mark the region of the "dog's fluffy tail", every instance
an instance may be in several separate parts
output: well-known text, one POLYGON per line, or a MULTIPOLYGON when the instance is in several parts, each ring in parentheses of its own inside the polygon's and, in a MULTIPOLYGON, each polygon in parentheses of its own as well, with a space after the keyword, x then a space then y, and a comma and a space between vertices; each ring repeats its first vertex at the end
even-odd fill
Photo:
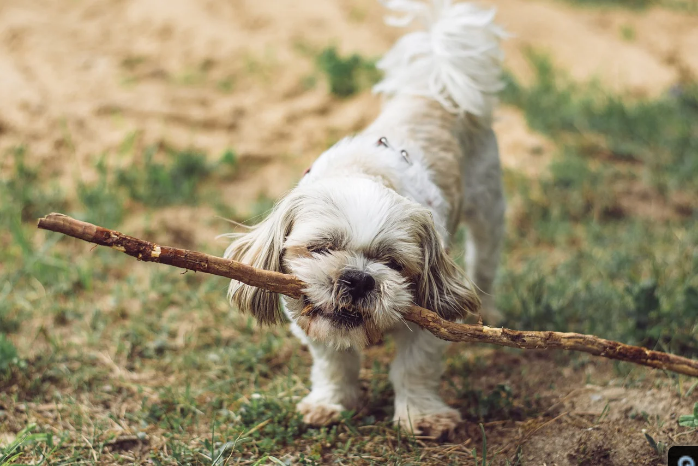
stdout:
POLYGON ((504 31, 493 22, 495 11, 482 9, 471 3, 452 4, 451 0, 381 0, 386 7, 401 16, 387 17, 386 23, 393 26, 404 27, 416 20, 420 20, 426 30, 409 33, 402 37, 377 65, 384 73, 384 79, 374 87, 374 92, 388 95, 407 94, 423 96, 436 100, 448 111, 460 114, 468 113, 488 119, 491 115, 496 93, 502 88, 501 71, 502 53, 498 43, 505 35, 504 31))

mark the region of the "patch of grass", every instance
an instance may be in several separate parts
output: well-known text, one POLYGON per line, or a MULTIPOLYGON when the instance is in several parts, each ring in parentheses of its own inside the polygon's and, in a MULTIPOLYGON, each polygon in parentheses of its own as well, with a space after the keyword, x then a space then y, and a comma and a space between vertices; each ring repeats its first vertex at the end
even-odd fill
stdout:
POLYGON ((375 61, 366 59, 357 54, 353 54, 345 57, 340 56, 335 47, 332 46, 325 49, 317 56, 316 61, 318 67, 326 76, 328 80, 331 93, 339 97, 345 98, 353 95, 362 90, 375 84, 380 78, 380 73, 375 67, 375 61))
POLYGON ((568 248, 568 252, 549 259, 544 251, 531 253, 520 267, 505 269, 500 277, 500 302, 508 317, 507 325, 516 328, 581 332, 687 355, 698 354, 694 336, 698 325, 696 294, 698 287, 698 256, 693 245, 698 241, 695 231, 681 230, 682 240, 678 241, 672 228, 657 228, 650 222, 637 222, 612 225, 575 225, 561 222, 555 225, 555 231, 562 232, 552 248, 568 248), (574 245, 575 241, 584 245, 578 249, 574 245))
POLYGON ((224 93, 230 93, 234 90, 235 86, 235 78, 229 75, 228 77, 218 80, 216 84, 217 89, 224 93))
POLYGON ((238 412, 240 424, 247 432, 246 436, 254 440, 259 449, 265 453, 276 451, 279 447, 293 444, 295 439, 306 431, 307 427, 302 421, 300 414, 295 411, 295 405, 287 400, 266 397, 253 394, 250 401, 242 406, 238 412))
POLYGON ((164 206, 176 204, 187 204, 194 205, 198 202, 197 193, 198 186, 211 172, 213 168, 208 162, 205 155, 195 151, 167 151, 168 164, 158 162, 153 159, 157 151, 157 147, 149 147, 144 151, 142 166, 131 166, 119 169, 116 174, 116 181, 118 185, 126 189, 130 198, 149 206, 164 206))
POLYGON ((631 42, 635 40, 636 36, 636 30, 631 25, 627 24, 620 27, 620 34, 623 39, 629 42, 631 42))
POLYGON ((657 199, 643 202, 665 202, 677 193, 698 197, 698 128, 690 122, 698 118, 696 85, 688 82, 678 91, 655 100, 637 100, 610 95, 597 84, 578 85, 554 68, 545 56, 534 53, 530 55, 536 78, 530 86, 522 86, 512 78, 503 100, 522 108, 532 128, 550 136, 564 147, 552 162, 549 173, 534 181, 510 172, 505 173, 505 182, 514 199, 506 254, 518 256, 517 263, 505 268, 500 275, 499 302, 508 317, 507 325, 511 327, 583 332, 687 355, 698 354, 694 335, 698 325, 698 262, 695 210, 683 211, 670 220, 637 217, 632 203, 623 202, 624 196, 641 203, 637 192, 652 193, 657 199))
POLYGON ((0 447, 0 465, 9 464, 17 464, 16 462, 22 455, 22 449, 27 447, 31 448, 39 454, 36 456, 45 458, 53 453, 61 445, 54 445, 54 435, 51 433, 36 433, 32 432, 37 429, 35 424, 30 424, 19 432, 14 440, 4 447, 0 447))
POLYGON ((567 1, 580 6, 598 6, 621 7, 633 9, 643 9, 653 5, 661 4, 662 0, 567 0, 567 1))
POLYGON ((6 336, 2 333, 0 333, 0 373, 4 373, 8 371, 12 366, 16 366, 20 364, 20 360, 16 349, 12 342, 8 340, 6 336))
POLYGON ((19 146, 8 150, 2 154, 3 158, 10 159, 11 170, 7 171, 4 176, 0 177, 0 214, 2 226, 6 228, 12 223, 18 220, 25 221, 34 220, 45 213, 59 210, 66 205, 63 193, 55 182, 40 183, 40 172, 38 167, 27 162, 27 151, 25 147, 19 146))
POLYGON ((546 56, 535 52, 529 52, 529 58, 535 74, 534 82, 529 86, 522 85, 509 75, 503 100, 522 109, 531 128, 548 135, 581 155, 639 164, 644 168, 642 175, 663 193, 679 190, 688 190, 695 195, 698 190, 698 127, 692 123, 698 119, 698 83, 690 82, 679 84, 664 96, 656 100, 637 99, 609 94, 597 83, 583 85, 572 82, 563 72, 556 70, 546 56))
POLYGON ((110 175, 107 167, 105 157, 101 157, 96 166, 99 176, 99 180, 95 183, 89 184, 82 182, 78 183, 77 190, 78 197, 85 210, 81 218, 82 220, 100 225, 107 225, 116 226, 120 224, 122 220, 124 212, 124 204, 123 199, 114 180, 110 175))
POLYGON ((565 0, 568 2, 581 7, 600 7, 627 8, 633 10, 643 10, 652 7, 661 7, 690 12, 697 12, 698 8, 695 3, 690 0, 565 0))

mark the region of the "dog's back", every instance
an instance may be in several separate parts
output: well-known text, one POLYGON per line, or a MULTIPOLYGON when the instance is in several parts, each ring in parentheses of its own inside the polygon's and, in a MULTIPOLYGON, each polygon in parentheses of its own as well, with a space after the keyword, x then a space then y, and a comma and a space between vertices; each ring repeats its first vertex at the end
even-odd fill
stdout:
POLYGON ((409 33, 402 37, 377 65, 384 73, 384 79, 374 87, 374 92, 385 95, 388 99, 381 114, 365 133, 400 140, 407 140, 420 146, 427 164, 451 209, 447 221, 449 230, 453 233, 463 213, 471 210, 469 192, 478 185, 477 175, 494 163, 498 175, 498 156, 495 139, 490 127, 497 92, 502 88, 501 73, 502 53, 498 43, 505 33, 493 22, 495 10, 483 10, 470 3, 453 4, 448 0, 417 1, 413 0, 391 0, 384 3, 390 10, 403 16, 387 18, 388 24, 405 27, 417 19, 426 29, 409 33))

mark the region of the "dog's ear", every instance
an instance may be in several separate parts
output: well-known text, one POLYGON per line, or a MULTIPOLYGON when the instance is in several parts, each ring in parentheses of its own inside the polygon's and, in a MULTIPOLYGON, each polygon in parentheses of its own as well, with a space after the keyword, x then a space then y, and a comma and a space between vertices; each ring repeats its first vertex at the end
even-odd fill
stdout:
MULTIPOLYGON (((231 235, 235 239, 226 250, 224 257, 250 265, 256 268, 277 272, 281 272, 281 259, 283 242, 292 229, 300 198, 292 193, 276 205, 268 217, 244 233, 231 235)), ((234 304, 244 313, 251 313, 261 324, 274 324, 283 320, 283 314, 280 305, 279 294, 248 285, 232 280, 229 287, 228 294, 230 301, 234 304)))
POLYGON ((479 313, 480 301, 472 284, 446 252, 434 225, 430 211, 425 210, 411 217, 416 221, 423 255, 423 267, 416 280, 416 304, 431 310, 448 320, 454 320, 465 317, 470 313, 475 314, 479 313))

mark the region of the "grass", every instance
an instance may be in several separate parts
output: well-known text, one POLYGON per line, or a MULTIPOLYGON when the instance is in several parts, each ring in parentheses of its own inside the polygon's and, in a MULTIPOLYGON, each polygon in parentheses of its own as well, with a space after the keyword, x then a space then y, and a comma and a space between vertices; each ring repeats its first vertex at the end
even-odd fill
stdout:
POLYGON ((660 7, 689 12, 694 13, 698 11, 696 4, 690 0, 565 0, 577 6, 588 7, 601 7, 624 8, 632 10, 644 10, 653 7, 660 7))
POLYGON ((167 157, 171 162, 167 165, 154 161, 154 156, 158 149, 157 147, 149 147, 144 150, 143 166, 129 166, 118 170, 116 177, 118 185, 126 189, 130 198, 149 206, 160 206, 176 204, 193 204, 197 203, 196 192, 199 183, 214 169, 207 163, 205 154, 189 151, 166 151, 167 157))
MULTIPOLYGON (((688 190, 693 194, 698 192, 698 159, 694 156, 698 150, 698 128, 691 123, 698 117, 698 84, 690 81, 678 84, 661 98, 653 100, 636 99, 608 94, 597 84, 578 85, 554 68, 544 55, 531 52, 529 58, 536 75, 534 84, 526 88, 510 78, 502 100, 523 109, 530 127, 559 141, 574 155, 610 159, 621 162, 641 164, 643 170, 628 173, 641 176, 663 195, 679 190, 688 190)), ((581 183, 586 181, 586 177, 578 177, 581 183)), ((578 166, 586 171, 581 160, 578 166)))
POLYGON ((326 77, 329 84, 330 92, 334 95, 343 98, 351 96, 362 90, 369 88, 380 79, 380 73, 375 67, 375 61, 366 59, 356 53, 342 58, 334 46, 326 48, 319 53, 316 59, 316 62, 319 69, 326 77))
POLYGON ((514 214, 508 238, 510 249, 533 249, 534 253, 521 258, 517 267, 509 267, 500 276, 500 287, 509 291, 500 295, 500 306, 507 311, 508 324, 514 327, 578 331, 690 355, 698 354, 694 337, 698 322, 698 256, 695 249, 698 233, 693 226, 698 215, 692 202, 682 207, 671 203, 676 198, 696 199, 698 195, 698 129, 691 122, 698 118, 698 85, 686 82, 680 89, 656 100, 641 100, 607 94, 598 84, 580 85, 572 82, 542 55, 532 54, 530 58, 536 77, 532 85, 523 86, 511 78, 503 100, 521 108, 532 128, 564 144, 550 167, 549 175, 532 182, 512 173, 507 174, 506 181, 521 206, 514 214), (643 193, 644 203, 663 203, 668 218, 658 221, 633 202, 637 192, 643 193), (555 261, 540 255, 540 247, 557 252, 555 261))
POLYGON ((698 428, 698 402, 694 406, 693 413, 690 415, 684 415, 679 418, 679 425, 685 427, 698 428))
MULTIPOLYGON (((32 162, 30 147, 6 152, 0 181, 0 242, 0 305, 0 463, 195 464, 326 464, 332 460, 363 464, 526 464, 526 442, 560 415, 560 395, 585 384, 620 379, 620 384, 682 393, 683 377, 651 377, 626 365, 604 366, 587 358, 456 347, 448 354, 443 392, 450 405, 462 407, 469 439, 459 445, 442 445, 394 429, 388 367, 392 345, 370 352, 361 375, 367 406, 328 428, 304 426, 293 406, 307 393, 310 356, 284 327, 260 329, 247 317, 230 310, 224 299, 226 280, 139 263, 108 250, 90 248, 72 240, 36 230, 33 219, 50 211, 63 211, 117 228, 127 220, 151 218, 162 208, 187 209, 226 204, 214 193, 237 174, 238 156, 231 149, 216 157, 190 150, 156 146, 140 149, 134 132, 114 154, 106 154, 95 160, 93 183, 75 179, 73 195, 52 180, 51 168, 32 162)), ((607 94, 599 84, 574 84, 540 55, 531 56, 537 79, 525 86, 512 78, 503 100, 522 109, 531 127, 557 142, 559 150, 545 175, 535 181, 509 171, 504 175, 511 208, 504 263, 498 281, 498 304, 511 327, 586 332, 687 355, 697 355, 698 265, 696 210, 680 200, 698 197, 695 118, 697 110, 693 84, 687 82, 658 100, 641 100, 607 94), (660 221, 631 202, 635 192, 670 209, 660 221)), ((647 429, 658 452, 667 446, 667 428, 695 429, 694 415, 671 420, 635 415, 618 424, 609 424, 607 409, 592 416, 577 415, 580 425, 614 429, 630 425, 647 429)), ((335 83, 340 96, 365 88, 360 79, 337 69, 364 70, 366 60, 341 57, 328 48, 322 65, 330 81, 348 75, 349 83, 335 83)), ((606 444, 599 451, 580 446, 577 458, 610 452, 606 444)), ((272 200, 261 196, 251 211, 261 216, 272 200)), ((222 245, 196 244, 197 249, 221 252, 222 245)), ((648 452, 655 447, 639 436, 648 452)))

